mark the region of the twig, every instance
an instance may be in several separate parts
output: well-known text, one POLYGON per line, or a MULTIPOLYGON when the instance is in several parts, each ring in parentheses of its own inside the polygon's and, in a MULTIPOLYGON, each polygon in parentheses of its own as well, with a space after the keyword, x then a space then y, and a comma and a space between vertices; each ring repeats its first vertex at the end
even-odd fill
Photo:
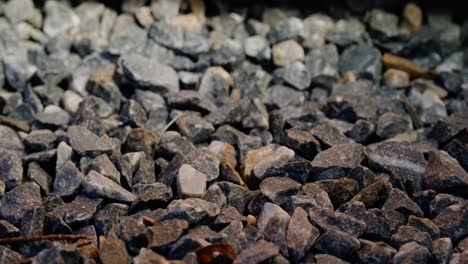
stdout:
POLYGON ((4 244, 22 242, 44 241, 47 240, 68 240, 87 239, 91 240, 92 238, 91 237, 87 235, 75 234, 51 234, 49 235, 34 236, 26 237, 21 236, 19 237, 10 237, 0 238, 0 244, 4 244))
POLYGON ((181 114, 172 119, 161 131, 160 133, 161 135, 171 126, 179 119, 184 116, 188 115, 190 113, 184 113, 182 114, 181 114))

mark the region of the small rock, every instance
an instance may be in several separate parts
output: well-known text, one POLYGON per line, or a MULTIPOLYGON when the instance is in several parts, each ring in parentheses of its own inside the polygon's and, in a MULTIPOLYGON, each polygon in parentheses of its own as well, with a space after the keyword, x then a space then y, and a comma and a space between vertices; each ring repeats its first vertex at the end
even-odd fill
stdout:
POLYGON ((18 136, 18 135, 14 130, 9 127, 2 125, 0 125, 0 149, 15 150, 21 150, 23 147, 21 141, 18 136))
POLYGON ((407 194, 399 189, 393 187, 388 197, 382 208, 382 210, 386 211, 391 210, 395 210, 401 213, 409 215, 413 215, 423 217, 424 215, 423 211, 419 207, 414 201, 409 198, 407 194))
POLYGON ((380 51, 372 46, 362 45, 354 45, 344 50, 339 63, 340 74, 344 75, 348 72, 353 72, 357 76, 374 81, 380 81, 380 74, 382 66, 381 59, 381 55, 380 51))
POLYGON ((24 143, 26 148, 31 152, 45 151, 50 149, 54 147, 57 138, 53 132, 49 130, 34 130, 24 139, 24 143))
POLYGON ((103 263, 126 263, 130 261, 125 244, 125 242, 120 239, 116 237, 108 237, 110 238, 100 239, 99 248, 99 260, 103 263))
POLYGON ((94 171, 90 171, 84 179, 83 181, 84 191, 89 197, 104 198, 108 199, 122 202, 127 203, 132 202, 136 199, 135 195, 134 195, 123 188, 117 183, 94 171))
POLYGON ((468 215, 468 203, 466 202, 448 206, 437 215, 433 220, 434 224, 435 224, 439 227, 442 237, 451 237, 452 241, 456 241, 467 234, 468 234, 467 213, 468 215))
POLYGON ((390 138, 404 132, 411 131, 413 128, 412 123, 410 118, 406 116, 397 114, 391 112, 387 112, 380 117, 377 123, 376 134, 382 138, 387 139, 385 138, 390 138))
POLYGON ((423 232, 414 227, 410 226, 401 226, 396 233, 392 235, 390 243, 396 248, 400 248, 403 245, 411 242, 415 242, 427 248, 429 248, 432 244, 432 240, 429 234, 425 232, 423 232))
POLYGON ((198 148, 192 151, 185 156, 184 162, 207 176, 207 181, 212 181, 219 177, 219 161, 216 155, 207 148, 201 147, 203 148, 198 148))
POLYGON ((290 217, 287 212, 286 212, 277 205, 270 203, 265 203, 261 212, 257 219, 257 225, 259 229, 265 237, 265 239, 274 243, 279 246, 282 251, 287 250, 286 245, 286 231, 287 227, 290 217))
POLYGON ((161 183, 157 182, 158 183, 144 184, 137 184, 133 186, 134 191, 136 191, 137 195, 136 199, 132 204, 130 210, 133 211, 143 210, 146 209, 155 210, 165 205, 173 198, 172 189, 165 185, 161 183))
POLYGON ((436 150, 429 153, 429 158, 423 179, 423 183, 426 188, 431 189, 438 191, 446 191, 456 189, 465 189, 468 185, 468 174, 460 165, 457 160, 450 156, 447 152, 440 150, 436 150))
POLYGON ((435 239, 439 238, 440 234, 440 230, 439 229, 430 219, 426 218, 420 218, 413 215, 410 215, 408 221, 408 225, 416 228, 423 232, 426 232, 432 237, 430 238, 435 239))
POLYGON ((45 107, 43 111, 37 114, 36 115, 36 119, 41 123, 45 125, 56 126, 64 126, 69 124, 70 120, 70 116, 66 111, 59 107, 54 105, 49 105, 45 107))
POLYGON ((336 145, 328 149, 318 153, 312 162, 312 166, 315 172, 314 178, 318 180, 321 179, 327 179, 339 177, 338 175, 345 175, 346 172, 356 167, 360 164, 364 157, 364 147, 359 144, 352 143, 350 144, 344 144, 336 145))
POLYGON ((361 244, 361 248, 358 253, 360 262, 365 263, 375 261, 379 263, 389 263, 393 257, 397 252, 394 248, 391 247, 387 244, 383 242, 373 242, 365 240, 360 240, 361 244))
POLYGON ((326 40, 342 47, 345 47, 351 44, 357 43, 361 42, 366 32, 365 25, 355 18, 349 18, 347 19, 340 19, 335 23, 335 27, 329 30, 326 35, 326 40))
POLYGON ((110 231, 112 227, 118 223, 121 216, 126 215, 128 210, 128 206, 124 204, 113 203, 109 203, 96 214, 95 219, 95 225, 97 233, 100 235, 106 236, 109 231, 110 231))
POLYGON ((54 192, 58 194, 61 197, 68 197, 76 195, 78 191, 81 186, 84 179, 84 175, 76 168, 75 164, 71 161, 67 161, 59 171, 56 175, 54 182, 53 188, 54 192))
POLYGON ((285 145, 295 151, 296 153, 309 160, 311 160, 321 151, 320 144, 316 138, 310 133, 306 131, 299 130, 293 129, 287 129, 283 135, 285 143, 285 145))
POLYGON ((411 242, 401 246, 398 252, 394 257, 392 261, 394 263, 409 263, 413 264, 420 263, 425 263, 430 262, 432 258, 431 254, 428 249, 422 246, 421 246, 415 242, 411 242))
POLYGON ((148 155, 152 155, 153 151, 155 148, 159 140, 159 138, 157 134, 149 130, 142 128, 134 128, 128 133, 127 138, 125 143, 125 147, 128 152, 135 152, 142 151, 148 155))
POLYGON ((298 261, 302 259, 312 246, 320 234, 319 230, 314 227, 309 221, 307 212, 301 208, 296 208, 290 219, 287 230, 286 237, 286 244, 289 250, 290 257, 295 261, 298 261))
POLYGON ((0 220, 0 235, 3 237, 14 237, 19 235, 20 231, 20 230, 13 225, 9 223, 10 222, 4 220, 0 220))
POLYGON ((114 181, 119 184, 120 184, 120 173, 116 168, 107 155, 104 154, 99 156, 94 159, 89 163, 87 165, 84 171, 86 175, 89 171, 93 170, 110 179, 114 181))
POLYGON ((18 185, 10 191, 5 194, 2 199, 2 203, 0 207, 0 214, 3 219, 14 225, 20 226, 22 220, 26 211, 33 208, 42 207, 42 203, 39 186, 32 182, 29 182, 18 185))
POLYGON ((323 180, 315 182, 317 185, 328 193, 330 197, 334 207, 337 208, 342 204, 350 200, 359 192, 359 188, 358 184, 355 180, 349 179, 330 179, 328 180, 323 180))
POLYGON ((306 90, 310 85, 312 77, 311 74, 308 69, 302 62, 298 61, 295 61, 290 63, 284 68, 284 72, 282 77, 284 81, 292 86, 297 89, 302 90, 306 90))
POLYGON ((354 124, 352 128, 349 132, 349 137, 358 143, 367 143, 372 136, 374 135, 375 131, 375 125, 371 122, 362 119, 358 119, 354 124))
POLYGON ((300 194, 303 194, 309 198, 312 198, 313 203, 316 207, 333 210, 333 205, 331 201, 327 192, 320 188, 317 184, 313 183, 308 183, 303 186, 301 191, 300 194))
POLYGON ((263 180, 260 184, 260 189, 263 195, 270 199, 273 203, 281 205, 285 203, 288 198, 292 195, 296 194, 301 186, 299 183, 287 177, 271 177, 263 180))
POLYGON ((298 18, 293 17, 287 19, 281 20, 275 23, 271 28, 270 32, 268 33, 268 37, 271 43, 274 44, 278 43, 278 42, 290 39, 296 39, 303 38, 305 34, 303 21, 298 18))
POLYGON ((385 84, 389 87, 394 88, 405 88, 409 86, 410 84, 409 76, 405 71, 394 69, 389 69, 385 72, 384 77, 385 84))
POLYGON ((423 14, 421 8, 417 5, 413 3, 409 3, 407 4, 406 4, 403 10, 402 16, 403 18, 401 23, 401 27, 406 29, 410 32, 413 33, 419 31, 421 27, 423 19, 423 14))
POLYGON ((8 190, 13 188, 20 184, 22 181, 23 170, 21 156, 20 156, 14 152, 6 150, 0 150, 0 180, 5 184, 5 188, 8 190))
POLYGON ((315 254, 313 260, 314 258, 315 263, 328 264, 345 264, 350 263, 331 255, 327 254, 315 254))
POLYGON ((201 172, 195 169, 191 166, 187 164, 183 164, 179 169, 177 180, 178 187, 182 196, 185 197, 201 197, 204 193, 206 189, 207 176, 201 172))
POLYGON ((305 56, 303 48, 294 40, 288 40, 279 43, 273 46, 272 50, 273 60, 274 64, 278 66, 286 66, 291 63, 297 60, 301 61, 304 60, 304 56, 305 56))
POLYGON ((160 264, 168 263, 168 260, 162 256, 154 252, 153 250, 145 248, 142 248, 137 256, 133 258, 133 263, 136 264, 144 264, 149 262, 152 263, 162 263, 160 264))
POLYGON ((435 259, 438 263, 448 264, 452 256, 453 248, 452 241, 447 237, 443 237, 445 238, 440 238, 436 239, 433 241, 431 251, 435 259))
POLYGON ((261 180, 264 176, 265 172, 270 168, 274 166, 279 166, 285 164, 294 157, 295 153, 290 149, 283 146, 282 146, 275 150, 275 152, 271 155, 269 156, 264 158, 264 159, 254 166, 253 170, 256 177, 261 180))
POLYGON ((81 155, 89 155, 96 156, 103 153, 107 153, 112 151, 112 147, 110 143, 104 139, 100 138, 95 134, 89 130, 81 126, 70 126, 68 129, 69 142, 72 148, 76 151, 81 155))
POLYGON ((407 192, 410 193, 416 192, 421 190, 421 186, 422 176, 426 167, 426 162, 423 155, 410 146, 401 143, 393 142, 385 142, 380 144, 369 146, 366 150, 366 154, 369 164, 369 168, 375 171, 382 171, 388 173, 393 177, 399 180, 397 175, 405 175, 405 178, 401 179, 406 188, 407 192))
POLYGON ((155 182, 156 181, 155 170, 155 164, 153 159, 150 155, 146 155, 140 159, 139 163, 138 168, 132 179, 132 181, 133 185, 142 184, 150 184, 155 182))
POLYGON ((53 180, 50 175, 47 174, 37 163, 33 162, 28 165, 28 171, 27 176, 28 180, 32 181, 39 185, 44 194, 48 194, 53 180))
POLYGON ((184 110, 200 111, 202 114, 206 114, 210 112, 214 112, 216 110, 216 106, 210 100, 206 98, 200 93, 196 91, 183 90, 173 94, 168 95, 168 105, 177 109, 184 110))
POLYGON ((189 226, 188 222, 184 220, 174 219, 163 221, 159 224, 152 227, 148 229, 149 237, 149 248, 159 253, 164 253, 185 233, 189 226))
POLYGON ((279 255, 279 247, 271 242, 268 242, 262 239, 258 241, 252 246, 244 250, 239 254, 234 262, 236 264, 247 263, 258 264, 266 261, 278 255, 279 255))
POLYGON ((334 25, 334 21, 329 16, 320 13, 316 13, 309 16, 305 18, 303 22, 306 34, 306 37, 303 43, 304 47, 311 48, 318 48, 322 47, 325 43, 325 36, 329 30, 333 29, 334 25))
POLYGON ((331 86, 331 82, 335 82, 338 76, 338 71, 339 55, 336 46, 332 45, 326 45, 326 46, 319 48, 312 49, 306 56, 304 60, 307 67, 310 73, 313 84, 317 83, 326 85, 331 86))
POLYGON ((129 81, 142 88, 158 92, 164 94, 171 92, 175 92, 179 91, 179 82, 177 73, 169 66, 161 64, 154 60, 141 56, 131 55, 133 56, 125 56, 120 58, 120 62, 122 66, 123 74, 129 81), (153 73, 159 73, 156 75, 153 73))
POLYGON ((65 164, 68 160, 71 160, 73 153, 73 149, 64 142, 60 142, 57 148, 57 153, 56 168, 56 172, 60 171, 61 169, 65 164))
POLYGON ((462 198, 454 195, 441 193, 439 194, 435 194, 431 197, 431 201, 429 201, 428 207, 428 211, 430 216, 436 216, 441 213, 444 209, 451 205, 463 203, 465 200, 462 198))
POLYGON ((342 144, 352 143, 352 140, 351 140, 341 133, 338 129, 331 125, 324 123, 323 124, 319 124, 313 127, 310 131, 314 137, 318 139, 321 144, 324 148, 329 148, 329 147, 337 145, 342 144))
POLYGON ((11 24, 17 24, 18 22, 25 21, 31 21, 34 16, 34 4, 32 0, 22 0, 16 1, 12 0, 14 1, 8 1, 8 2, 4 4, 3 9, 4 15, 7 17, 11 24))
POLYGON ((44 263, 45 262, 58 263, 62 262, 63 263, 79 263, 85 261, 85 256, 75 247, 71 245, 58 245, 51 248, 45 249, 38 253, 33 259, 31 263, 36 264, 44 263))
POLYGON ((49 1, 45 6, 45 18, 43 26, 43 31, 50 37, 54 37, 58 35, 66 32, 80 23, 80 19, 67 4, 61 2, 55 1, 49 1))
POLYGON ((261 36, 252 36, 248 38, 247 38, 244 43, 244 51, 246 55, 255 59, 259 61, 269 61, 271 58, 271 52, 272 52, 268 41, 265 37, 261 36))
POLYGON ((201 80, 199 89, 199 93, 206 96, 210 99, 216 102, 222 100, 228 96, 229 92, 229 87, 233 86, 233 80, 230 74, 223 68, 219 66, 214 66, 216 67, 211 67, 206 70, 201 80))
POLYGON ((381 34, 383 38, 389 38, 394 37, 399 34, 398 23, 399 18, 395 15, 384 11, 379 9, 374 9, 366 13, 365 19, 369 25, 372 33, 376 33, 376 38, 381 37, 379 34, 381 34))
POLYGON ((146 231, 146 226, 144 225, 143 218, 138 216, 125 216, 121 218, 121 219, 119 224, 115 227, 116 235, 125 242, 126 246, 130 253, 135 254, 139 251, 140 248, 147 246, 148 242, 148 235, 146 231))
POLYGON ((363 189, 354 197, 353 197, 352 201, 359 201, 365 204, 367 208, 371 208, 376 207, 380 204, 385 201, 389 194, 391 190, 391 184, 387 180, 382 177, 377 177, 374 182, 363 189))
POLYGON ((340 258, 345 259, 355 252, 360 249, 360 244, 359 240, 352 236, 347 233, 333 229, 327 231, 319 237, 316 241, 314 245, 314 249, 322 253, 333 255, 340 258))
POLYGON ((347 233, 353 236, 358 237, 362 235, 366 227, 365 223, 353 217, 346 214, 328 209, 318 208, 309 209, 309 215, 311 220, 313 224, 317 226, 323 230, 339 230, 347 233))
POLYGON ((195 224, 207 219, 213 218, 220 213, 220 208, 216 204, 202 200, 198 198, 187 198, 183 200, 174 200, 168 205, 167 210, 167 219, 180 219, 188 221, 191 224, 195 224))
POLYGON ((191 141, 196 144, 207 140, 215 130, 212 124, 203 119, 199 113, 195 112, 185 112, 181 117, 177 119, 176 124, 181 134, 186 137, 191 141))
POLYGON ((52 219, 56 217, 60 217, 67 224, 71 226, 84 225, 88 224, 94 217, 98 209, 102 203, 102 199, 91 199, 84 196, 78 195, 71 203, 67 203, 55 209, 48 214, 48 218, 52 219))

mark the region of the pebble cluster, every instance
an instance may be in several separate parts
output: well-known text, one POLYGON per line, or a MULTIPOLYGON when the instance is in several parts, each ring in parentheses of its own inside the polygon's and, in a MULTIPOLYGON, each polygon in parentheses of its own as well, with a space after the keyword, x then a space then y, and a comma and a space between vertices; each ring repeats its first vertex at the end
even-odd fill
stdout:
POLYGON ((45 0, 0 0, 0 263, 100 263, 109 264, 132 263, 247 263, 334 263, 468 263, 468 68, 468 22, 455 21, 449 11, 426 9, 411 2, 390 11, 375 7, 362 9, 362 1, 350 0, 324 10, 259 5, 241 6, 225 1, 175 0, 127 0, 115 9, 98 2, 45 0))

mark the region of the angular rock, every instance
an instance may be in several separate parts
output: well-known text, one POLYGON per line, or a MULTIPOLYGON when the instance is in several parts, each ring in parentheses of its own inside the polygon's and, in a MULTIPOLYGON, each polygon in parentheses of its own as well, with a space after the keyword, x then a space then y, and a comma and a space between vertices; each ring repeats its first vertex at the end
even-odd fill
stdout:
POLYGON ((315 182, 318 186, 328 193, 331 200, 333 204, 334 208, 338 208, 342 204, 350 200, 359 192, 359 188, 358 184, 355 180, 349 179, 332 179, 328 180, 323 180, 315 182))
POLYGON ((401 213, 409 215, 413 215, 423 217, 424 215, 423 211, 419 207, 414 201, 410 199, 406 193, 396 188, 392 188, 387 199, 382 208, 382 210, 386 211, 391 210, 395 210, 401 213))
POLYGON ((260 184, 260 189, 263 195, 270 199, 273 203, 281 205, 285 203, 288 198, 292 195, 296 194, 301 186, 298 182, 286 177, 271 177, 263 180, 260 184))
POLYGON ((320 234, 319 230, 314 227, 309 221, 307 212, 301 208, 297 208, 292 215, 289 222, 286 235, 286 244, 288 248, 290 256, 295 262, 301 260, 312 246, 320 234))
POLYGON ((75 247, 71 245, 59 245, 42 251, 37 254, 33 259, 32 263, 37 264, 46 262, 57 263, 77 263, 84 262, 86 257, 75 247))
POLYGON ((371 46, 363 45, 355 45, 346 49, 341 56, 339 64, 340 73, 343 75, 348 72, 352 72, 357 76, 374 81, 380 81, 380 74, 382 66, 381 61, 381 54, 379 50, 371 46))
POLYGON ((453 249, 453 245, 452 242, 449 237, 445 237, 443 238, 439 238, 434 240, 432 244, 431 251, 433 255, 435 260, 439 263, 448 264, 452 256, 453 249))
POLYGON ((286 147, 282 146, 277 149, 276 149, 272 155, 266 157, 257 164, 254 166, 253 171, 256 177, 261 180, 264 176, 266 171, 270 168, 274 166, 280 166, 285 164, 294 157, 295 153, 290 149, 286 147))
POLYGON ((128 206, 124 204, 112 203, 105 205, 95 216, 95 227, 98 235, 106 236, 113 226, 119 222, 119 218, 127 213, 128 210, 128 206))
POLYGON ((306 90, 310 85, 312 77, 311 74, 308 69, 303 63, 299 61, 295 61, 295 62, 290 63, 284 68, 284 72, 282 74, 282 79, 287 83, 295 88, 299 90, 306 90))
POLYGON ((133 202, 136 198, 135 195, 126 190, 117 183, 98 173, 94 171, 90 171, 84 179, 83 182, 84 192, 88 197, 102 198, 127 203, 133 202))
POLYGON ((214 217, 220 213, 220 208, 216 204, 202 200, 198 198, 189 198, 182 200, 174 200, 168 205, 167 210, 167 219, 180 219, 188 221, 191 224, 195 224, 214 217))
POLYGON ((199 113, 193 112, 185 112, 181 117, 177 119, 176 124, 181 134, 186 137, 195 144, 205 141, 210 138, 211 134, 215 131, 215 129, 212 124, 203 119, 199 113))
POLYGON ((22 180, 23 170, 21 156, 14 152, 6 150, 0 150, 0 181, 4 183, 7 190, 11 189, 15 187, 20 184, 22 180))
POLYGON ((118 237, 124 241, 129 252, 135 254, 139 251, 140 248, 147 246, 148 242, 148 235, 146 231, 146 226, 144 225, 143 218, 138 216, 126 216, 122 217, 120 222, 115 228, 115 232, 118 237))
POLYGON ((24 143, 26 148, 31 152, 44 151, 48 150, 54 147, 57 138, 53 132, 49 130, 34 130, 24 139, 24 143))
POLYGON ((366 227, 365 223, 353 217, 343 213, 321 208, 313 208, 309 210, 309 215, 311 220, 313 224, 326 231, 333 230, 339 230, 347 233, 353 236, 358 237, 362 235, 366 227))
POLYGON ((212 181, 216 179, 219 175, 219 161, 215 154, 207 148, 197 148, 186 155, 184 159, 185 163, 191 166, 195 169, 203 173, 207 176, 207 181, 212 181))
POLYGON ((216 106, 210 100, 206 98, 200 93, 196 91, 184 90, 171 94, 168 97, 168 105, 177 109, 184 110, 200 111, 202 114, 206 114, 210 112, 214 112, 216 110, 216 106))
POLYGON ((359 120, 355 122, 352 128, 349 132, 349 137, 358 143, 366 143, 372 136, 375 132, 375 125, 371 122, 361 119, 359 119, 359 120))
POLYGON ((430 219, 426 218, 421 218, 411 215, 408 219, 408 225, 416 228, 423 232, 427 232, 431 237, 432 239, 436 239, 439 238, 440 234, 440 230, 439 229, 430 219))
POLYGON ((273 46, 272 51, 272 55, 274 64, 278 66, 286 66, 291 63, 295 61, 300 61, 304 60, 304 50, 296 41, 292 40, 288 40, 279 43, 273 46))
POLYGON ((439 150, 434 150, 429 153, 429 158, 426 169, 424 174, 423 181, 425 188, 432 189, 436 191, 440 191, 459 190, 466 188, 468 184, 468 174, 460 165, 457 160, 450 156, 447 152, 439 150))
POLYGON ((359 240, 352 236, 347 233, 333 229, 327 231, 319 237, 316 241, 314 245, 314 249, 322 253, 333 255, 339 258, 345 259, 355 252, 360 249, 360 244, 359 240))
POLYGON ((256 35, 258 36, 252 36, 246 39, 244 43, 244 51, 247 56, 254 58, 259 61, 269 61, 271 58, 271 49, 268 41, 265 37, 256 35))
POLYGON ((316 180, 323 179, 327 179, 339 177, 339 175, 343 175, 342 177, 350 170, 356 167, 360 164, 364 157, 364 147, 359 144, 352 143, 350 144, 342 144, 336 145, 328 149, 318 153, 312 162, 312 166, 314 169, 315 174, 313 176, 316 180))
POLYGON ((146 153, 147 155, 151 155, 157 144, 159 140, 159 138, 157 134, 149 130, 142 128, 134 128, 128 133, 126 141, 124 146, 128 152, 135 152, 142 151, 146 153))
POLYGON ((279 246, 282 252, 287 252, 286 243, 286 231, 287 227, 290 217, 287 212, 286 212, 278 206, 274 204, 270 203, 265 203, 263 209, 258 217, 257 224, 258 228, 263 234, 266 240, 270 241, 274 243, 279 246))
POLYGON ((409 74, 404 71, 396 69, 391 68, 386 71, 384 75, 384 79, 385 83, 388 87, 395 88, 405 88, 409 86, 410 84, 409 74))
POLYGON ((87 174, 89 171, 93 170, 110 179, 120 184, 120 173, 116 168, 107 155, 104 154, 99 156, 94 159, 88 164, 83 172, 87 174))
POLYGON ((312 160, 317 154, 321 149, 320 144, 316 138, 312 134, 305 131, 293 129, 287 129, 283 135, 284 139, 284 144, 293 150, 298 154, 302 156, 307 159, 312 160))
POLYGON ((427 164, 422 154, 411 147, 402 143, 392 142, 385 142, 383 143, 370 146, 366 149, 366 154, 370 169, 383 172, 390 174, 392 183, 396 183, 397 180, 401 180, 405 187, 408 193, 413 193, 421 190, 422 177, 427 164))
POLYGON ((239 254, 236 259, 234 263, 236 264, 247 263, 258 264, 268 260, 278 255, 279 253, 279 247, 272 243, 266 241, 262 239, 258 241, 252 246, 250 248, 246 249, 239 254))
POLYGON ((161 93, 162 94, 166 94, 170 92, 179 92, 179 85, 178 76, 174 69, 169 66, 161 64, 154 60, 138 55, 133 55, 131 56, 125 56, 120 58, 120 63, 121 63, 124 76, 132 83, 142 88, 161 93))
POLYGON ((142 184, 150 184, 155 182, 156 181, 155 170, 155 165, 154 161, 152 157, 148 155, 146 155, 140 159, 138 170, 136 172, 132 180, 133 184, 133 185, 142 184))
POLYGON ((149 248, 157 252, 161 253, 165 253, 183 234, 187 230, 189 225, 187 221, 183 220, 175 219, 167 220, 163 221, 159 224, 152 227, 148 229, 149 244, 149 248))
POLYGON ((111 238, 101 239, 99 245, 99 260, 103 263, 121 263, 121 262, 125 263, 130 261, 126 247, 125 242, 120 239, 116 237, 109 237, 111 238))
POLYGON ((58 194, 61 197, 68 197, 76 195, 78 191, 81 186, 85 176, 81 173, 72 161, 67 161, 56 175, 54 182, 53 187, 54 192, 58 194))
POLYGON ((411 131, 413 128, 410 118, 408 116, 396 114, 391 112, 387 112, 381 116, 377 122, 376 130, 376 134, 382 138, 387 139, 385 138, 390 138, 404 132, 411 131))
POLYGON ((432 244, 432 240, 430 236, 427 232, 423 232, 414 227, 410 226, 401 226, 396 233, 392 235, 390 243, 396 248, 400 248, 403 245, 411 242, 415 242, 429 249, 432 244))
POLYGON ((287 19, 281 20, 275 23, 268 34, 269 41, 274 44, 284 40, 291 39, 295 39, 303 37, 305 35, 303 22, 299 18, 293 17, 287 19))
POLYGON ((28 168, 28 172, 27 176, 28 180, 32 181, 39 185, 42 191, 46 194, 48 194, 52 185, 53 180, 50 175, 47 174, 37 163, 33 162, 29 164, 28 168))
POLYGON ((446 236, 451 238, 454 242, 468 234, 468 222, 467 218, 468 210, 468 203, 466 202, 457 204, 453 205, 447 207, 438 214, 433 220, 434 224, 435 224, 439 227, 441 236, 444 237, 446 236))
POLYGON ((420 245, 415 242, 410 242, 400 247, 399 251, 395 255, 393 259, 393 263, 426 263, 432 260, 432 257, 430 251, 426 248, 420 245))
POLYGON ((14 225, 20 226, 22 220, 27 210, 34 208, 42 207, 42 203, 39 186, 34 183, 30 182, 26 182, 17 186, 10 191, 5 194, 2 198, 2 203, 0 207, 0 216, 5 220, 14 225))
POLYGON ((103 153, 109 153, 112 149, 112 145, 107 141, 99 137, 95 134, 86 128, 81 126, 70 126, 67 133, 69 138, 69 142, 71 146, 78 154, 83 155, 89 155, 96 156, 103 153))
POLYGON ((323 147, 326 148, 337 145, 341 144, 345 144, 352 143, 352 140, 351 140, 344 135, 336 128, 335 127, 325 123, 323 124, 319 124, 313 127, 310 131, 315 138, 317 138, 323 147))
POLYGON ((147 208, 151 210, 156 210, 154 209, 160 208, 164 206, 173 198, 172 189, 165 185, 161 183, 157 182, 158 183, 144 184, 137 184, 133 186, 134 191, 136 191, 136 200, 132 204, 130 210, 135 211, 142 210, 147 208))
POLYGON ((201 172, 195 169, 191 166, 187 164, 183 164, 179 169, 177 177, 177 182, 180 193, 183 197, 201 197, 204 193, 206 189, 207 181, 207 176, 201 172))
POLYGON ((365 240, 360 240, 361 244, 361 248, 358 253, 360 262, 365 263, 375 261, 379 263, 388 263, 393 257, 397 252, 394 248, 391 247, 387 244, 383 242, 373 242, 365 240))

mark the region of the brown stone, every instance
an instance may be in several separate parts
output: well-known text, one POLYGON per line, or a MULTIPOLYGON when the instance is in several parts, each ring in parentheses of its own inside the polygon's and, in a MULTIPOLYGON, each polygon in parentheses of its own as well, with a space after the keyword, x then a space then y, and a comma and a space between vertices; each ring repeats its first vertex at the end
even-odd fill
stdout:
POLYGON ((390 54, 391 53, 385 53, 382 58, 384 65, 388 68, 393 68, 404 71, 409 74, 411 78, 417 78, 419 77, 429 79, 433 79, 438 76, 438 72, 434 70, 423 68, 419 66, 413 62, 405 58, 390 54))
POLYGON ((413 3, 407 3, 403 10, 402 17, 401 27, 407 29, 408 31, 413 33, 419 31, 421 27, 423 18, 423 13, 420 7, 417 5, 413 3))

